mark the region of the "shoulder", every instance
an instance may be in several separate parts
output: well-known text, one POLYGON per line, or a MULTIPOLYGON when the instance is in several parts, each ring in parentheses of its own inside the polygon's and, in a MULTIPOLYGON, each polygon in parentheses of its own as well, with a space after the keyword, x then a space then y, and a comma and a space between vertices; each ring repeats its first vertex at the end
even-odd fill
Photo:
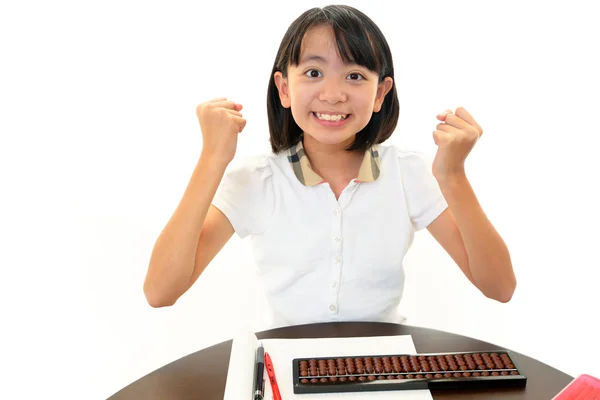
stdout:
POLYGON ((277 157, 274 154, 260 154, 241 157, 234 159, 227 168, 225 174, 229 179, 248 180, 264 180, 272 176, 273 170, 273 159, 277 157))
POLYGON ((213 204, 225 214, 238 234, 242 238, 250 234, 264 232, 270 221, 274 207, 274 193, 272 175, 273 177, 273 154, 259 154, 235 158, 228 166, 213 199, 213 204))
POLYGON ((431 157, 425 152, 416 150, 403 148, 396 145, 383 146, 381 159, 382 167, 382 171, 389 170, 394 170, 403 187, 405 192, 405 196, 410 197, 414 196, 418 198, 425 196, 429 196, 434 192, 437 197, 438 185, 433 175, 431 157))
POLYGON ((401 147, 395 144, 388 144, 384 145, 382 144, 377 146, 381 162, 389 162, 398 163, 402 171, 410 170, 415 168, 419 169, 426 168, 432 164, 432 157, 423 151, 401 147))
POLYGON ((222 211, 227 208, 231 211, 225 214, 229 216, 233 215, 231 210, 245 210, 242 214, 246 214, 248 209, 252 209, 267 203, 273 194, 272 172, 270 155, 261 154, 235 158, 228 166, 221 180, 213 201, 222 211))

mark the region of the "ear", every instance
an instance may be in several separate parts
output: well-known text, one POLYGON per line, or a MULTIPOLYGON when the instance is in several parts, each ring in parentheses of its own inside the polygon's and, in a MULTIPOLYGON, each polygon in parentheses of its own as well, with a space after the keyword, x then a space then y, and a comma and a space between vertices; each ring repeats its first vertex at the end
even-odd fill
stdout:
POLYGON ((376 97, 374 104, 374 112, 379 112, 385 99, 385 97, 391 89, 393 85, 393 81, 391 77, 386 77, 383 82, 379 84, 376 97))
POLYGON ((277 86, 281 103, 284 108, 290 108, 291 104, 289 93, 289 88, 287 79, 283 77, 282 72, 278 71, 274 73, 274 77, 275 85, 277 86))

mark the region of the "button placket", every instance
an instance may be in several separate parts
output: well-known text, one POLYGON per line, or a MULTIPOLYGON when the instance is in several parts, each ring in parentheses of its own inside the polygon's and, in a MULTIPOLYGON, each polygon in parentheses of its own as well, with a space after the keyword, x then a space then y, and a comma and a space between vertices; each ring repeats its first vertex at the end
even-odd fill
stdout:
POLYGON ((342 244, 342 206, 336 201, 333 211, 332 225, 331 248, 332 261, 330 288, 330 297, 329 310, 333 316, 338 313, 338 304, 339 282, 343 265, 342 244))

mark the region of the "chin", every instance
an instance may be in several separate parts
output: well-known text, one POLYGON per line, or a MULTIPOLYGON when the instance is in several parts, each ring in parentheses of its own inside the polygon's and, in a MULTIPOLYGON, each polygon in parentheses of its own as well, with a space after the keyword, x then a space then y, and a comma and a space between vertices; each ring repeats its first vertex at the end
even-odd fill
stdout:
POLYGON ((342 136, 334 134, 324 134, 314 135, 306 134, 306 136, 310 136, 312 140, 321 144, 328 145, 338 145, 346 143, 348 146, 355 140, 355 135, 342 137, 342 136))

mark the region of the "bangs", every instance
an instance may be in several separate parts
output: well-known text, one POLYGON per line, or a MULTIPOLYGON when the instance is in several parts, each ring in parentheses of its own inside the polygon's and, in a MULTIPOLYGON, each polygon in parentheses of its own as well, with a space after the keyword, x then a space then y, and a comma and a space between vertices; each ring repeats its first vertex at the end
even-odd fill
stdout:
POLYGON ((381 52, 376 51, 376 46, 383 50, 387 47, 385 41, 381 40, 377 27, 371 26, 357 15, 338 9, 325 7, 311 18, 306 19, 303 25, 296 27, 296 32, 290 39, 290 43, 289 63, 297 66, 300 61, 303 39, 307 31, 314 26, 328 25, 333 28, 338 54, 345 63, 360 65, 378 74, 380 79, 383 79, 387 71, 385 63, 380 57, 381 52))

